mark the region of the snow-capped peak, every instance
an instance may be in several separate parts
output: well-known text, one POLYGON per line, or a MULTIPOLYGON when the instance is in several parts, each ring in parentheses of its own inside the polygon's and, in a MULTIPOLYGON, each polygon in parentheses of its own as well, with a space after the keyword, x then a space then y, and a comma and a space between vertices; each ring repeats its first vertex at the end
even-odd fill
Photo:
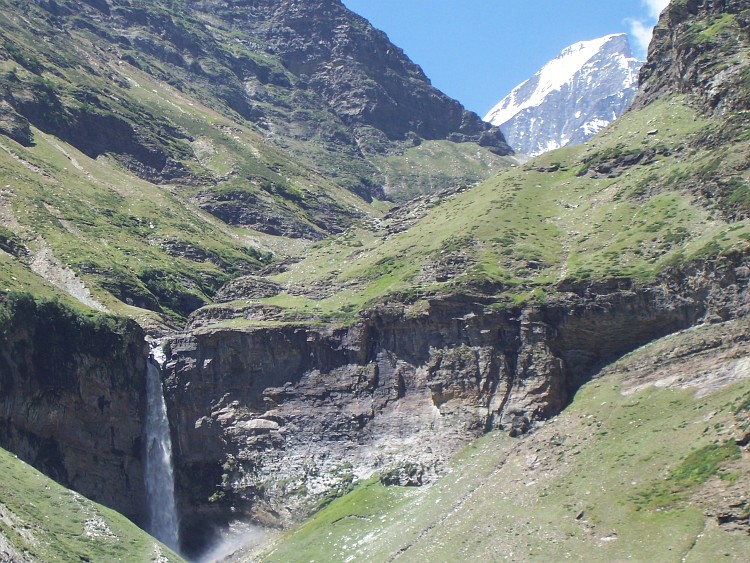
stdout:
POLYGON ((578 42, 566 48, 532 77, 519 85, 486 115, 485 120, 500 127, 510 145, 515 149, 530 155, 536 155, 565 145, 581 143, 613 121, 629 106, 637 87, 637 78, 641 63, 632 57, 627 34, 612 34, 594 40, 578 42))
POLYGON ((524 109, 537 106, 542 103, 550 92, 557 90, 571 81, 584 65, 600 52, 605 44, 616 38, 621 37, 626 34, 613 34, 589 41, 581 41, 567 47, 554 59, 548 63, 530 79, 519 85, 484 117, 484 120, 496 125, 502 125, 524 109), (522 98, 519 94, 525 87, 534 81, 538 82, 532 93, 522 98))

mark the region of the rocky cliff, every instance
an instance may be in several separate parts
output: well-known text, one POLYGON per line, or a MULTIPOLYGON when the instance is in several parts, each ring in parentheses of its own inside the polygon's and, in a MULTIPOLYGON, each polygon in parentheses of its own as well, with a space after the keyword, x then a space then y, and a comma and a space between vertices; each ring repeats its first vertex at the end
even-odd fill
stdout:
POLYGON ((745 255, 696 263, 686 270, 667 273, 646 286, 625 280, 558 288, 558 296, 539 305, 505 309, 494 307, 492 300, 466 296, 432 300, 418 312, 398 303, 369 311, 352 327, 341 329, 298 326, 236 330, 206 328, 170 339, 171 358, 167 365, 168 399, 177 434, 178 491, 186 514, 200 514, 209 496, 215 501, 213 516, 240 510, 270 524, 286 523, 308 511, 322 496, 344 490, 355 479, 364 479, 377 472, 401 486, 428 483, 461 446, 491 429, 504 429, 517 437, 562 410, 580 385, 606 363, 652 340, 702 322, 715 322, 743 315, 747 311, 750 274, 745 255))
POLYGON ((145 404, 144 387, 145 365, 148 350, 142 330, 134 322, 105 317, 89 318, 53 301, 37 302, 25 295, 12 295, 0 304, 1 333, 0 348, 0 445, 62 484, 118 511, 139 523, 144 523, 145 516, 142 464, 142 423, 145 404))
MULTIPOLYGON (((511 554, 520 561, 556 561, 562 559, 603 562, 625 559, 640 561, 713 561, 717 557, 738 563, 746 561, 750 542, 747 485, 750 474, 750 412, 746 409, 750 395, 750 367, 747 336, 748 319, 706 324, 654 341, 606 367, 578 391, 565 411, 519 439, 495 431, 469 445, 446 466, 443 476, 429 487, 388 487, 375 480, 365 482, 265 549, 258 561, 280 563, 317 559, 384 561, 498 561, 511 554)), ((232 561, 247 561, 248 552, 237 553, 232 561)))
POLYGON ((670 2, 654 31, 654 39, 649 47, 648 62, 642 67, 640 75, 640 91, 634 102, 634 108, 642 107, 654 100, 672 93, 685 93, 693 95, 705 110, 720 115, 726 115, 731 112, 747 110, 750 99, 750 93, 747 81, 750 71, 747 55, 750 44, 747 33, 750 29, 750 3, 743 0, 681 0, 670 2))

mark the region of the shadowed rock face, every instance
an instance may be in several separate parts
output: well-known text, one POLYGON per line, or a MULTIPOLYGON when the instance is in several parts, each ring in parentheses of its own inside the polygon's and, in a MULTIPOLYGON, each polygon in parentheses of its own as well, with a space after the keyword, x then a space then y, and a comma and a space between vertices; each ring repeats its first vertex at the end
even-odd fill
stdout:
POLYGON ((82 323, 78 317, 52 303, 36 305, 29 299, 16 306, 14 315, 3 324, 3 338, 0 342, 0 445, 62 484, 120 512, 137 522, 144 522, 144 496, 141 458, 145 363, 148 351, 142 330, 133 322, 123 322, 114 330, 82 323))
POLYGON ((429 310, 413 315, 402 304, 376 308, 352 328, 333 330, 307 326, 238 330, 205 328, 173 339, 168 367, 168 398, 175 425, 178 486, 185 513, 200 511, 207 497, 219 493, 225 500, 214 505, 216 512, 234 507, 271 523, 284 523, 304 513, 317 498, 331 490, 342 489, 353 476, 363 478, 381 470, 408 471, 413 482, 427 482, 461 446, 491 429, 505 429, 515 436, 563 410, 577 388, 606 363, 654 339, 700 323, 728 319, 747 310, 748 269, 743 256, 712 263, 700 263, 686 271, 670 274, 647 286, 635 286, 628 280, 561 288, 555 300, 519 309, 493 309, 489 298, 456 297, 430 301, 429 310))
POLYGON ((279 56, 283 66, 298 78, 297 88, 310 88, 323 98, 333 112, 347 125, 352 128, 358 141, 367 146, 373 141, 370 137, 384 134, 390 140, 404 140, 412 137, 474 141, 495 149, 498 154, 507 154, 511 152, 498 129, 483 122, 480 118, 434 88, 419 66, 414 63, 380 31, 375 29, 364 19, 351 12, 338 0, 262 0, 253 3, 197 2, 197 9, 208 18, 218 18, 225 24, 242 31, 248 32, 265 44, 268 51, 279 56))

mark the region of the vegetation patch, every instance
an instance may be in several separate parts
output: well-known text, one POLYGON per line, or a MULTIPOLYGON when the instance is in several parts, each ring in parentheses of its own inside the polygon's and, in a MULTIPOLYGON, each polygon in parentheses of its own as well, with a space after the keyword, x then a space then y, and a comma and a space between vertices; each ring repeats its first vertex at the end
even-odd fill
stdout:
POLYGON ((714 476, 722 476, 721 469, 722 464, 740 458, 740 449, 735 442, 728 442, 723 444, 709 444, 691 453, 662 481, 656 484, 652 489, 639 493, 636 503, 640 509, 662 510, 675 508, 678 503, 684 502, 690 491, 706 482, 710 478, 714 476))
MULTIPOLYGON (((707 21, 700 23, 700 30, 695 29, 692 31, 696 34, 693 37, 692 42, 696 44, 711 44, 717 41, 719 37, 728 32, 737 30, 737 22, 735 14, 726 13, 709 17, 707 21)), ((697 27, 697 23, 694 27, 697 27)))
POLYGON ((73 491, 67 490, 4 450, 0 450, 0 470, 4 478, 0 481, 1 514, 0 533, 17 553, 36 561, 161 561, 177 562, 183 560, 165 546, 159 543, 120 514, 92 502, 73 491))

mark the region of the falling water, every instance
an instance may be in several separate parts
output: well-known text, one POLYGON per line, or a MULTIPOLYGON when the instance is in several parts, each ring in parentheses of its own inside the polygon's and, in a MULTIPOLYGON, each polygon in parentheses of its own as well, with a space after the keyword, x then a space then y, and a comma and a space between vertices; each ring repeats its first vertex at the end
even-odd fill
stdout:
POLYGON ((146 445, 145 481, 150 524, 149 533, 171 548, 177 550, 179 541, 178 521, 176 513, 174 494, 174 483, 170 431, 158 364, 151 357, 147 362, 147 407, 145 431, 146 445))

